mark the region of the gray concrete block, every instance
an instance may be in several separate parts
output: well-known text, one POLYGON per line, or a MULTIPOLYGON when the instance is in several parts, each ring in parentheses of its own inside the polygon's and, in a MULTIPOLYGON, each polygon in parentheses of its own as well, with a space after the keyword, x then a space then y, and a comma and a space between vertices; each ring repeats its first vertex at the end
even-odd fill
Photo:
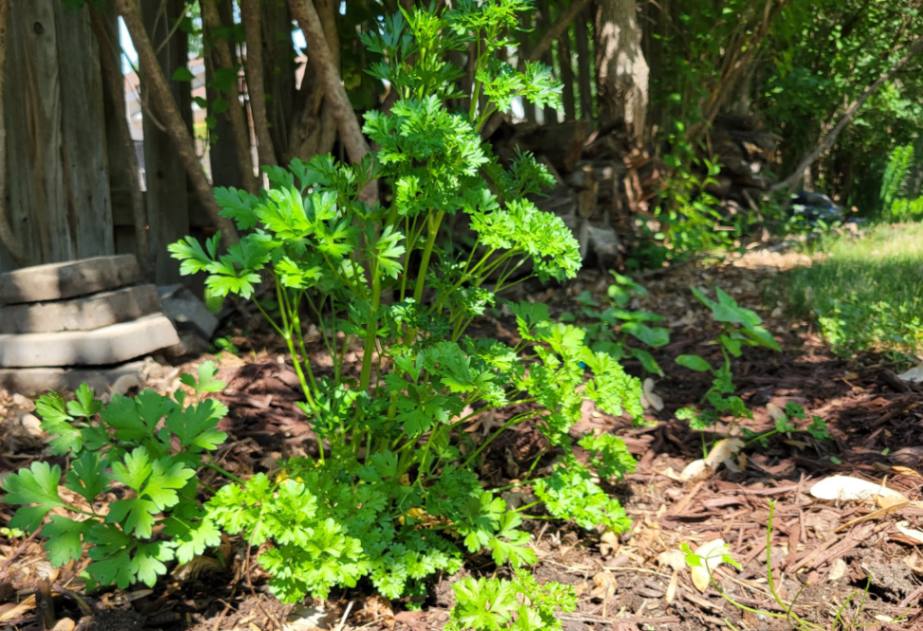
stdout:
POLYGON ((190 330, 202 336, 206 341, 210 339, 218 325, 218 319, 208 309, 205 304, 190 291, 181 285, 158 286, 163 311, 174 323, 179 329, 190 330))
POLYGON ((138 361, 121 365, 114 368, 95 369, 79 368, 0 368, 0 388, 34 398, 49 391, 68 392, 75 391, 80 384, 88 383, 98 395, 115 389, 119 390, 118 385, 126 382, 133 386, 143 383, 143 372, 144 362, 138 361))
POLYGON ((141 272, 134 255, 118 255, 116 256, 103 256, 59 263, 53 263, 19 269, 0 274, 0 304, 24 303, 57 300, 111 290, 141 281, 141 272))
POLYGON ((8 334, 0 335, 0 367, 52 367, 104 365, 120 363, 178 343, 179 339, 172 323, 162 314, 154 314, 133 321, 114 324, 91 331, 46 333, 8 334))
POLYGON ((88 331, 118 323, 136 319, 160 311, 160 302, 155 285, 139 285, 66 300, 36 303, 28 303, 0 306, 0 334, 75 331, 88 331))

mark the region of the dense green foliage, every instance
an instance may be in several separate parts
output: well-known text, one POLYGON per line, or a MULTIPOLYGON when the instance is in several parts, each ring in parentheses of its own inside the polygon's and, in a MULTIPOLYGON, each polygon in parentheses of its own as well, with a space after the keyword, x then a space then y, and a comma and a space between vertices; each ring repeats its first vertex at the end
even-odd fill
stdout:
POLYGON ((557 102, 558 89, 542 67, 532 63, 518 71, 497 57, 527 2, 498 0, 486 4, 464 3, 438 13, 416 9, 383 22, 380 33, 365 36, 366 47, 382 56, 371 73, 390 82, 399 98, 388 111, 367 113, 364 129, 377 148, 362 164, 347 166, 327 156, 268 170, 270 188, 259 195, 219 188, 218 203, 246 236, 222 254, 216 237, 203 245, 190 237, 171 246, 185 274, 205 272, 207 289, 214 295, 236 294, 254 301, 288 347, 306 399, 302 407, 320 443, 314 457, 291 459, 272 477, 261 474, 223 488, 206 504, 213 523, 263 549, 259 561, 270 575, 270 586, 281 599, 294 602, 307 594, 325 596, 333 586, 352 586, 365 575, 387 597, 419 594, 428 576, 458 570, 466 553, 488 551, 496 565, 519 567, 535 562, 523 524, 528 508, 542 503, 550 514, 591 529, 601 525, 620 532, 629 525, 621 506, 600 488, 597 477, 618 478, 634 465, 619 439, 585 444, 596 455, 589 469, 572 457, 570 430, 587 398, 608 413, 641 416, 640 387, 611 354, 589 348, 583 328, 553 321, 541 304, 510 304, 521 340, 510 342, 469 335, 471 321, 496 306, 503 290, 530 277, 561 280, 574 277, 580 265, 577 244, 560 218, 537 208, 525 195, 542 189, 550 181, 547 171, 528 154, 521 154, 507 167, 500 164, 478 134, 493 112, 509 110, 513 96, 541 105, 557 102), (539 500, 515 509, 478 479, 479 463, 491 445, 507 431, 526 422, 535 427, 558 460, 547 477, 533 477, 543 451, 519 480, 523 489, 531 485, 539 500), (461 70, 449 59, 479 41, 471 96, 459 94, 455 82, 461 70), (464 218, 477 239, 467 251, 445 237, 443 227, 456 215, 464 218), (333 366, 321 370, 309 353, 304 334, 310 324, 317 325, 333 366), (371 182, 378 187, 381 201, 368 203, 364 194, 371 182), (268 299, 259 290, 267 275, 273 284, 268 299), (483 427, 481 437, 468 430, 483 427))
MULTIPOLYGON (((916 3, 906 1, 869 3, 859 0, 791 1, 781 13, 765 50, 770 63, 761 77, 757 104, 769 127, 782 137, 782 172, 786 175, 800 157, 815 145, 821 134, 842 109, 904 54, 909 43, 920 35, 923 18, 916 3)), ((920 81, 919 61, 914 61, 877 91, 860 112, 856 120, 843 131, 833 150, 814 169, 816 188, 837 194, 846 205, 854 205, 869 216, 878 210, 878 192, 890 153, 895 146, 908 143, 915 144, 923 130, 923 111, 919 98, 923 85, 920 81)))
MULTIPOLYGON (((200 469, 213 465, 208 454, 223 443, 227 435, 215 428, 227 409, 211 397, 193 403, 182 389, 169 398, 147 389, 134 398, 117 395, 104 405, 85 384, 78 389, 75 400, 66 403, 58 394, 45 395, 36 402, 43 428, 51 437, 51 452, 69 457, 65 475, 60 466, 38 461, 3 480, 4 503, 20 506, 9 525, 30 533, 41 527, 49 560, 55 567, 83 557, 86 545, 90 561, 85 574, 88 583, 124 587, 139 582, 152 586, 167 570, 165 563, 174 560, 184 563, 220 542, 220 533, 204 512, 198 500, 200 469), (67 499, 61 496, 62 475, 67 499)), ((197 379, 183 374, 182 380, 197 396, 222 390, 224 384, 215 380, 212 364, 201 364, 197 379)))

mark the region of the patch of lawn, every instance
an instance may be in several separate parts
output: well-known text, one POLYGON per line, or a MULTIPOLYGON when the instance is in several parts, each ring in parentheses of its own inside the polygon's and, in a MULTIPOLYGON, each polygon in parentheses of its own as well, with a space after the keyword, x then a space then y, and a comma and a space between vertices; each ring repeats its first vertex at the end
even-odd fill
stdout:
POLYGON ((923 355, 923 223, 877 225, 860 236, 837 236, 824 240, 812 265, 792 270, 784 276, 790 304, 798 314, 816 317, 823 334, 836 351, 874 350, 906 355, 923 355))

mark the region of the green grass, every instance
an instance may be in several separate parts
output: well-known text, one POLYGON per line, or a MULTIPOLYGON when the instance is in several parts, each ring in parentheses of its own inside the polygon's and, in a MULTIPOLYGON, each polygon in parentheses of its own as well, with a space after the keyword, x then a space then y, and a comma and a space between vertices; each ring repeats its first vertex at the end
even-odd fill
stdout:
POLYGON ((923 355, 923 223, 877 225, 858 237, 842 235, 825 239, 821 244, 812 266, 792 270, 783 276, 790 305, 797 314, 816 318, 823 334, 835 350, 846 353, 864 350, 882 351, 902 355, 923 355))

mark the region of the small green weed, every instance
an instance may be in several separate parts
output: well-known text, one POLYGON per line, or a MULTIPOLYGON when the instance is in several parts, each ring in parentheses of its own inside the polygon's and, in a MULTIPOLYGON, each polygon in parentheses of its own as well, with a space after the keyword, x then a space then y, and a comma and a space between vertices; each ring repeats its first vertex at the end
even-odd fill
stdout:
POLYGON ((730 417, 736 421, 743 418, 751 418, 752 414, 742 399, 736 395, 731 368, 732 359, 741 357, 744 346, 767 348, 778 351, 780 347, 769 331, 763 327, 761 318, 753 311, 740 306, 734 299, 720 288, 715 289, 716 300, 712 300, 702 289, 692 288, 693 295, 710 310, 712 317, 721 327, 717 340, 722 354, 722 363, 715 368, 704 358, 695 354, 680 355, 675 360, 677 364, 697 372, 710 372, 713 376, 713 382, 703 399, 704 406, 682 408, 675 413, 678 419, 688 421, 692 429, 705 430, 711 427, 722 417, 730 417))
POLYGON ((612 271, 613 282, 607 289, 608 305, 601 305, 589 291, 583 291, 576 298, 579 308, 576 314, 568 312, 563 313, 560 318, 563 322, 578 322, 585 331, 589 346, 595 351, 605 352, 618 359, 633 358, 639 361, 646 372, 663 376, 663 370, 650 352, 637 344, 653 348, 660 348, 668 344, 670 339, 669 329, 657 325, 665 319, 661 316, 648 311, 630 308, 631 300, 647 295, 647 290, 629 277, 612 271))

